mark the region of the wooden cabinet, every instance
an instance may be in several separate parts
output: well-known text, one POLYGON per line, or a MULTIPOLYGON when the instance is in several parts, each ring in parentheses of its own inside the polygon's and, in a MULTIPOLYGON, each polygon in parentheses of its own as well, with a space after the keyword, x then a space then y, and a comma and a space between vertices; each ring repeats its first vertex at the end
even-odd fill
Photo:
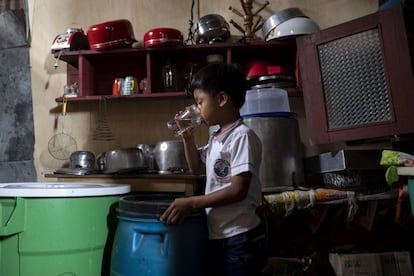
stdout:
MULTIPOLYGON (((281 41, 273 42, 233 43, 199 44, 190 46, 129 49, 117 49, 101 51, 82 50, 62 53, 60 59, 67 63, 67 84, 78 82, 79 96, 75 98, 68 98, 67 101, 75 101, 96 100, 102 97, 112 99, 135 98, 155 98, 178 97, 187 97, 186 89, 188 82, 188 75, 190 66, 195 71, 207 64, 207 56, 218 55, 222 56, 224 62, 245 65, 253 60, 266 60, 272 65, 281 65, 292 73, 297 75, 296 64, 296 42, 293 38, 281 41), (139 80, 146 79, 147 86, 146 91, 137 94, 117 96, 112 96, 112 84, 116 77, 134 76, 139 80), (175 68, 176 89, 172 91, 163 91, 162 80, 162 70, 168 59, 175 68)), ((296 86, 288 89, 291 93, 300 91, 299 80, 296 86)), ((61 101, 62 97, 55 100, 61 101)))
POLYGON ((312 141, 317 144, 366 139, 404 134, 414 133, 414 125, 412 121, 414 104, 413 57, 414 53, 413 40, 414 16, 413 7, 402 10, 402 5, 369 15, 297 39, 298 55, 302 80, 303 94, 308 128, 312 141))

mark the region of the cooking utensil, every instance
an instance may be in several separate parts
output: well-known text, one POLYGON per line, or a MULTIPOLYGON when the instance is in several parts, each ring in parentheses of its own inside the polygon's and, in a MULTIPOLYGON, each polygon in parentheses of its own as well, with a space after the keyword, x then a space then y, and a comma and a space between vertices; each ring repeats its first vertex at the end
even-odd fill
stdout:
POLYGON ((215 14, 208 14, 208 15, 201 17, 198 21, 196 25, 195 33, 195 37, 196 43, 210 43, 208 44, 219 42, 225 42, 230 36, 230 27, 228 23, 221 15, 215 14))
POLYGON ((303 155, 300 140, 298 121, 291 117, 254 117, 244 118, 244 122, 257 134, 262 144, 262 161, 260 167, 259 176, 261 183, 263 192, 280 192, 294 189, 299 186, 303 186, 304 182, 303 165, 303 155))
POLYGON ((266 40, 267 36, 268 36, 270 31, 282 23, 292 18, 299 17, 308 17, 298 8, 288 8, 277 12, 268 18, 264 23, 262 27, 262 34, 264 39, 266 40))
POLYGON ((69 159, 71 153, 77 150, 77 145, 76 140, 68 134, 64 133, 64 126, 65 122, 66 112, 67 101, 65 97, 63 97, 62 107, 62 111, 61 115, 57 118, 61 120, 61 133, 56 134, 52 136, 49 140, 48 145, 48 150, 51 155, 56 159, 61 160, 65 160, 69 159))
POLYGON ((130 47, 136 41, 133 30, 131 22, 125 19, 118 20, 110 21, 98 24, 92 25, 88 28, 87 33, 87 37, 91 50, 102 50, 114 48, 126 47, 130 47))
POLYGON ((70 159, 70 167, 73 169, 80 169, 78 168, 85 169, 94 169, 95 167, 95 156, 92 152, 86 151, 76 151, 71 154, 70 159))
POLYGON ((137 171, 144 170, 148 169, 148 165, 144 154, 141 149, 137 148, 126 148, 122 149, 117 149, 105 152, 103 156, 105 165, 104 173, 125 173, 137 171))
POLYGON ((144 35, 144 47, 165 46, 176 46, 183 45, 183 34, 179 30, 171 28, 155 28, 147 31, 144 35))
POLYGON ((155 144, 138 144, 137 147, 138 148, 142 151, 147 161, 148 166, 148 170, 151 171, 157 170, 156 161, 155 162, 154 152, 155 144))
POLYGON ((107 141, 111 141, 115 139, 110 129, 109 124, 107 119, 106 100, 105 98, 101 98, 99 101, 99 118, 98 125, 93 134, 93 140, 107 141))
POLYGON ((61 168, 54 171, 54 174, 58 174, 75 175, 85 175, 94 174, 98 174, 101 172, 98 170, 81 168, 61 168))
POLYGON ((272 29, 268 34, 264 40, 269 41, 276 39, 291 37, 308 34, 315 32, 320 30, 320 28, 312 19, 305 17, 296 17, 288 20, 280 24, 272 29))
POLYGON ((171 141, 163 141, 159 142, 155 145, 154 152, 155 159, 158 167, 158 171, 160 174, 183 173, 188 172, 188 166, 187 162, 185 158, 184 146, 182 141, 175 140, 171 141))

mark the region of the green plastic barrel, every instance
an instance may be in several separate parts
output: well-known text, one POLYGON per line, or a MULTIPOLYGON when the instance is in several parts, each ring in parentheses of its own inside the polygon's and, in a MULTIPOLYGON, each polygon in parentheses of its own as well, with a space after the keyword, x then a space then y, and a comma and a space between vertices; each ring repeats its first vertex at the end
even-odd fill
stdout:
POLYGON ((107 274, 109 267, 111 248, 116 227, 116 218, 115 209, 120 196, 130 191, 130 185, 116 184, 64 183, 58 182, 56 183, 4 183, 0 185, 0 275, 10 276, 98 276, 107 274))

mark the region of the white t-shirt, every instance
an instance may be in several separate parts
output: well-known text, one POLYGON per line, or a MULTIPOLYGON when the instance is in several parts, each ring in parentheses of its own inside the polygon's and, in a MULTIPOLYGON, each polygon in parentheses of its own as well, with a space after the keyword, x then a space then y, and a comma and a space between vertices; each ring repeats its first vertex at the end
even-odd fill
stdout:
POLYGON ((231 177, 244 172, 252 172, 252 177, 247 196, 244 200, 220 207, 206 208, 207 220, 210 239, 221 239, 230 237, 245 232, 254 228, 259 224, 260 220, 256 213, 256 209, 261 203, 261 187, 258 175, 261 161, 261 144, 260 140, 255 133, 244 124, 242 120, 238 120, 223 132, 217 135, 213 134, 210 138, 208 144, 200 149, 201 159, 206 165, 206 194, 225 188, 231 184, 231 177))

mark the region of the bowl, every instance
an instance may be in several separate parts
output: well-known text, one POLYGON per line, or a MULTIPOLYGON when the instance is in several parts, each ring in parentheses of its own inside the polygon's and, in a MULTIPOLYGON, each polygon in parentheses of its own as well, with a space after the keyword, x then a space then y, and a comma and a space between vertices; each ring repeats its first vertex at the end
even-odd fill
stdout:
POLYGON ((244 70, 244 74, 246 78, 247 79, 251 79, 259 76, 263 76, 268 74, 268 69, 269 63, 266 61, 260 60, 256 60, 246 64, 243 69, 244 70))

